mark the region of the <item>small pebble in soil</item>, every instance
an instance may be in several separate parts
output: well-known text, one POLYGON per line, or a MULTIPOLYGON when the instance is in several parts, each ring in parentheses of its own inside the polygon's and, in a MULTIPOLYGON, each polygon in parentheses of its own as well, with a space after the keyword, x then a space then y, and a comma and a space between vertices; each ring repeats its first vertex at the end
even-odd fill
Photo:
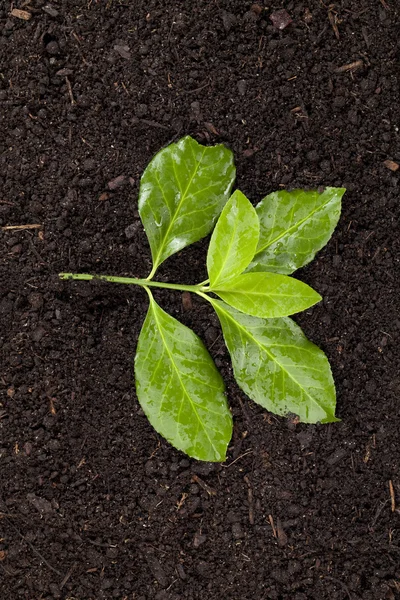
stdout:
POLYGON ((109 181, 107 185, 110 190, 115 190, 124 185, 126 178, 126 176, 125 175, 121 175, 117 177, 110 181, 109 181))
POLYGON ((194 537, 193 544, 194 548, 197 548, 207 541, 207 536, 203 535, 198 532, 196 532, 194 537))
POLYGON ((284 9, 273 12, 270 16, 270 20, 272 21, 273 25, 276 29, 282 30, 289 26, 292 22, 292 20, 288 12, 284 9))
POLYGON ((125 229, 125 235, 127 239, 131 239, 134 238, 140 226, 140 223, 138 222, 128 225, 125 229))
POLYGON ((237 20, 235 15, 231 13, 224 11, 222 13, 222 17, 223 25, 227 33, 228 32, 229 32, 234 25, 236 25, 237 20))
POLYGON ((58 16, 59 12, 53 6, 49 4, 48 4, 44 6, 42 10, 54 18, 58 16))
POLYGON ((56 55, 59 54, 60 50, 59 44, 55 41, 52 41, 48 43, 45 48, 48 54, 52 55, 56 55))
POLYGON ((240 95, 243 96, 246 94, 247 84, 246 80, 239 80, 237 83, 237 87, 240 95))
POLYGON ((37 292, 33 292, 29 295, 28 300, 30 304, 33 309, 38 310, 43 306, 43 296, 41 293, 37 292))

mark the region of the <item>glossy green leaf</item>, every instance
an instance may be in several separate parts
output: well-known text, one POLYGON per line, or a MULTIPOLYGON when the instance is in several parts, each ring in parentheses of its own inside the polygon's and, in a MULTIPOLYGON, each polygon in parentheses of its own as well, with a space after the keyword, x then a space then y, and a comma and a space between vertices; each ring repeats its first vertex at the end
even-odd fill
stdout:
POLYGON ((228 199, 235 176, 235 170, 232 152, 223 145, 208 147, 200 145, 192 137, 187 136, 163 149, 150 162, 141 179, 139 198, 139 212, 150 244, 153 262, 153 274, 157 268, 166 258, 207 235, 211 230, 217 218, 228 199))
POLYGON ((271 193, 267 196, 255 207, 260 220, 260 235, 257 252, 248 270, 255 271, 269 271, 289 274, 310 262, 318 251, 328 242, 339 220, 341 209, 341 199, 345 191, 345 188, 337 188, 327 187, 323 192, 296 190, 290 192, 283 190, 271 193))
POLYGON ((210 461, 224 461, 227 447, 232 433, 232 420, 224 393, 224 383, 204 345, 194 332, 163 311, 150 295, 150 306, 139 338, 135 362, 136 383, 138 400, 153 427, 176 448, 199 460, 210 461))
POLYGON ((245 315, 224 303, 217 300, 211 300, 221 322, 225 340, 232 359, 235 379, 244 392, 253 400, 275 414, 282 415, 293 413, 299 416, 301 421, 309 423, 339 421, 335 416, 335 388, 328 360, 323 352, 306 338, 301 329, 290 318, 263 319, 245 315))
POLYGON ((218 220, 210 241, 207 257, 207 268, 211 286, 215 287, 223 282, 235 277, 241 273, 247 268, 255 254, 259 237, 259 221, 256 211, 250 202, 242 192, 236 190, 225 206, 218 220))
POLYGON ((271 318, 282 317, 303 311, 321 300, 321 296, 308 285, 294 278, 269 272, 258 272, 254 273, 245 273, 216 287, 212 286, 209 290, 216 294, 231 306, 249 315, 271 318))

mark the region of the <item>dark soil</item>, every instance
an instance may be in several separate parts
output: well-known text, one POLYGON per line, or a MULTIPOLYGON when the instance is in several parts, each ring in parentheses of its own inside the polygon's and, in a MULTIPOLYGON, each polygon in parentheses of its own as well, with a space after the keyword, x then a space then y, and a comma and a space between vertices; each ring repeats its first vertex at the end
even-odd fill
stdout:
MULTIPOLYGON (((264 9, 244 0, 63 0, 19 2, 0 2, 0 226, 38 224, 40 229, 0 229, 1 396, 0 403, 0 599, 237 600, 378 600, 400 598, 400 447, 398 409, 400 394, 400 277, 399 174, 383 164, 387 159, 399 163, 399 0, 363 0, 265 2, 264 9), (247 399, 236 386, 216 318, 200 300, 184 311, 180 293, 157 294, 160 304, 205 339, 226 381, 235 427, 226 465, 209 465, 185 458, 154 432, 138 406, 133 381, 133 357, 147 302, 143 290, 121 286, 59 282, 58 271, 81 271, 146 277, 150 268, 150 252, 136 211, 139 177, 156 150, 187 133, 203 143, 224 142, 234 150, 238 171, 237 185, 256 203, 267 193, 283 187, 346 186, 342 219, 329 245, 298 276, 323 294, 324 301, 297 319, 309 337, 326 351, 335 375, 340 423, 326 426, 295 425, 292 421, 270 415, 247 399), (285 7, 294 22, 278 31, 268 16, 285 7), (9 15, 13 7, 30 13, 28 21, 9 15)), ((205 241, 166 261, 159 276, 192 284, 205 279, 205 241)))

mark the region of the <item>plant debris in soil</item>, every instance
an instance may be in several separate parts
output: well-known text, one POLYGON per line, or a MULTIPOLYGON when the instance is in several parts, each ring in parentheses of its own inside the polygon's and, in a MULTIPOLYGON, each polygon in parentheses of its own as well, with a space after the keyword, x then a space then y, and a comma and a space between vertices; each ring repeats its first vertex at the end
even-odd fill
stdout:
MULTIPOLYGON (((0 6, 0 448, 0 595, 2 599, 127 599, 392 600, 400 596, 400 498, 398 401, 400 392, 399 237, 399 136, 398 3, 394 0, 262 3, 242 1, 91 0, 4 2, 0 6), (234 419, 234 434, 225 465, 198 463, 178 453, 154 432, 138 406, 133 383, 133 356, 147 304, 144 292, 135 288, 58 281, 59 271, 84 271, 141 277, 150 271, 150 253, 137 210, 139 177, 155 152, 187 133, 202 143, 224 142, 234 150, 238 170, 237 185, 255 203, 274 189, 346 186, 342 219, 329 245, 299 275, 325 297, 318 306, 297 317, 307 336, 324 349, 331 362, 338 391, 338 424, 312 427, 269 415, 246 398, 234 383, 228 355, 215 316, 200 300, 168 291, 159 299, 163 307, 193 329, 205 340, 226 382, 234 419), (269 17, 284 9, 292 22, 278 29, 269 17)), ((205 280, 206 240, 169 259, 160 269, 162 279, 178 273, 183 284, 205 280)))

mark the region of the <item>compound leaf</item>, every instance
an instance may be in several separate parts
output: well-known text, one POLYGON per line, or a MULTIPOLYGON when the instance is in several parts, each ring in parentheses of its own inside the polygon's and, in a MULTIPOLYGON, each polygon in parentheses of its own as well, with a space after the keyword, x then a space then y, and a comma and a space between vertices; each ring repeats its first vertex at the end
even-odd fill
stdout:
POLYGON ((207 257, 207 268, 211 286, 215 287, 227 280, 234 278, 247 268, 255 254, 258 242, 260 225, 257 214, 253 206, 242 192, 236 190, 225 206, 218 220, 210 241, 207 257))
POLYGON ((321 300, 321 296, 308 285, 294 278, 269 272, 258 272, 254 273, 245 273, 216 287, 211 287, 210 290, 216 294, 228 304, 249 315, 270 318, 283 317, 303 311, 321 300))
POLYGON ((257 318, 243 314, 219 300, 211 300, 222 326, 224 338, 231 356, 236 381, 241 388, 251 399, 275 414, 282 415, 293 413, 299 416, 302 422, 311 423, 319 422, 324 423, 338 421, 335 415, 336 396, 334 384, 329 363, 324 353, 305 337, 300 327, 289 318, 267 319, 257 318))
POLYGON ((255 207, 260 220, 260 235, 257 252, 248 270, 255 271, 269 271, 289 274, 310 262, 318 251, 328 242, 339 220, 341 209, 341 199, 345 191, 345 188, 337 188, 327 187, 323 192, 296 190, 290 192, 283 190, 271 193, 267 196, 255 207))
POLYGON ((189 136, 187 136, 163 149, 153 158, 145 170, 141 179, 138 205, 139 213, 149 240, 153 262, 152 274, 165 259, 187 246, 201 239, 210 232, 217 218, 228 199, 235 176, 235 170, 232 152, 223 145, 208 147, 202 146, 189 136))
POLYGON ((150 306, 139 338, 135 362, 135 368, 137 395, 141 406, 153 427, 176 448, 199 460, 208 461, 224 461, 227 447, 232 435, 232 420, 224 393, 224 383, 211 357, 202 342, 195 333, 161 309, 150 294, 150 306))

